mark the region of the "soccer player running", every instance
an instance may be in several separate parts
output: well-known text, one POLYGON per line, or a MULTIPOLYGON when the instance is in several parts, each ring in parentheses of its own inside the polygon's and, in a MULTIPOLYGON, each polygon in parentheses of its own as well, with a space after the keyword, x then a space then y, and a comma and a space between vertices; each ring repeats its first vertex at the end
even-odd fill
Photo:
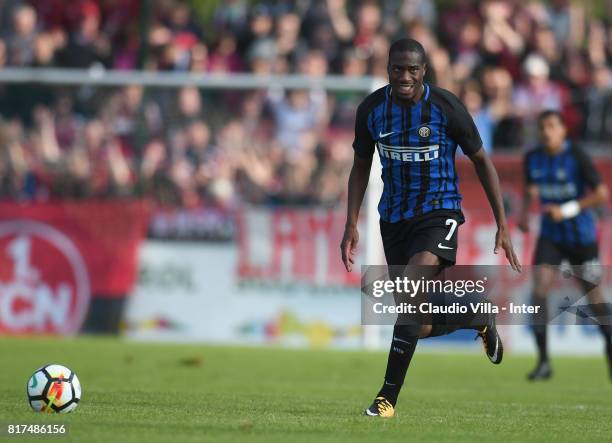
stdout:
MULTIPOLYGON (((456 263, 457 226, 464 222, 454 157, 458 144, 473 163, 494 214, 497 224, 494 252, 498 253, 502 248, 513 269, 520 271, 520 265, 512 247, 502 202, 498 177, 494 166, 482 147, 482 142, 475 125, 464 105, 449 91, 424 83, 426 68, 426 55, 421 43, 411 39, 401 39, 392 44, 389 51, 388 70, 389 84, 367 96, 357 109, 354 143, 354 161, 349 178, 347 220, 341 245, 342 259, 348 272, 353 268, 355 250, 359 237, 357 229, 358 215, 368 182, 376 145, 382 166, 383 191, 379 206, 381 236, 388 265, 424 265, 441 270, 456 263)), ((482 339, 488 357, 495 364, 501 363, 503 348, 495 326, 494 315, 488 322, 479 326, 467 325, 452 328, 445 325, 395 324, 383 386, 371 406, 363 412, 369 416, 392 417, 400 390, 419 338, 442 335, 461 328, 475 329, 482 339)), ((455 302, 467 302, 467 297, 453 297, 455 302)))
POLYGON ((605 341, 605 352, 612 378, 612 346, 611 329, 607 322, 610 318, 598 281, 600 272, 594 215, 590 208, 607 202, 608 190, 587 154, 567 138, 567 131, 561 115, 556 111, 543 111, 538 119, 541 144, 528 152, 524 160, 525 190, 522 210, 520 215, 519 228, 525 232, 529 231, 528 214, 530 205, 538 196, 542 207, 541 225, 534 258, 534 279, 533 304, 541 306, 539 313, 534 318, 533 330, 538 351, 539 359, 535 369, 527 375, 531 381, 549 379, 552 374, 547 347, 547 329, 548 313, 546 301, 558 267, 565 258, 574 267, 579 281, 591 304, 592 314, 601 319, 600 329, 605 341))

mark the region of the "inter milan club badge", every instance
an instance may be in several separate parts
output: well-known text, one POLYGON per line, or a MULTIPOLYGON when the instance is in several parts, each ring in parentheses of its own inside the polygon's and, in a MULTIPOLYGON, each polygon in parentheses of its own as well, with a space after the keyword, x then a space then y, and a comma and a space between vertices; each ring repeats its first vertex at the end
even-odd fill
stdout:
POLYGON ((429 127, 427 126, 423 126, 419 128, 418 132, 419 136, 423 138, 427 138, 431 135, 431 131, 429 127))

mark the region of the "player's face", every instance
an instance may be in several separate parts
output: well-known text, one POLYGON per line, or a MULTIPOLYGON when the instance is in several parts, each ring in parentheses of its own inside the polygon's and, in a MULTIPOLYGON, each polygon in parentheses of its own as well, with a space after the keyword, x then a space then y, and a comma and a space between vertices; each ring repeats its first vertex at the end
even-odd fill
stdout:
POLYGON ((389 82, 392 88, 392 92, 400 101, 415 102, 419 99, 422 92, 423 78, 426 71, 426 66, 421 56, 418 52, 408 51, 397 51, 392 53, 389 60, 388 69, 389 82))
POLYGON ((566 137, 566 129, 562 121, 555 115, 547 117, 540 121, 539 127, 541 140, 545 147, 549 149, 555 150, 561 147, 566 137))

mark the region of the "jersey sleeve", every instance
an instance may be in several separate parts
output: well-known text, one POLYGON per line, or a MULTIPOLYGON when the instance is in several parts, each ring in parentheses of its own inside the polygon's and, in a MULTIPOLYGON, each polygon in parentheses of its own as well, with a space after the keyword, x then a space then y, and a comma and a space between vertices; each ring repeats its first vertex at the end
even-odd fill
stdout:
POLYGON ((361 103, 357 110, 355 122, 355 137, 352 145, 355 152, 359 157, 368 159, 371 158, 374 153, 374 141, 368 127, 368 120, 369 108, 363 103, 361 103))
POLYGON ((592 188, 597 187, 602 181, 601 177, 595 166, 592 161, 589 155, 579 147, 574 147, 574 154, 576 158, 577 163, 580 174, 587 184, 592 188))
POLYGON ((464 106, 457 97, 451 95, 447 112, 449 132, 457 144, 460 145, 463 151, 467 155, 475 154, 483 145, 480 135, 474 122, 472 117, 464 106))

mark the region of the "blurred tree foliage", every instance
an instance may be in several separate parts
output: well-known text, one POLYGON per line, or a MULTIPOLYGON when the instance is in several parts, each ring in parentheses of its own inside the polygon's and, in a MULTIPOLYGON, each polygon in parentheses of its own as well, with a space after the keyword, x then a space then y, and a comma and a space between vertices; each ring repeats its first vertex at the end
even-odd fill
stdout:
POLYGON ((193 11, 197 18, 197 22, 203 25, 203 31, 208 42, 214 38, 213 31, 210 26, 204 26, 207 24, 212 23, 215 9, 224 2, 221 0, 189 0, 186 2, 190 4, 193 11))

